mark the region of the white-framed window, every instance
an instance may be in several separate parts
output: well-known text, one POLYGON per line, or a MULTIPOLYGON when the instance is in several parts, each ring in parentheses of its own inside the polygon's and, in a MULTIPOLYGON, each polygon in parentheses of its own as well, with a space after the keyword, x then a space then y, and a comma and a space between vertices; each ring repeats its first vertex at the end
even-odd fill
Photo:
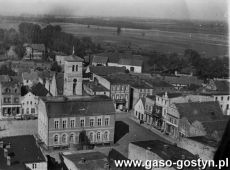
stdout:
POLYGON ((105 126, 109 126, 109 118, 107 116, 105 119, 105 126))
POLYGON ((63 129, 67 128, 67 120, 62 120, 62 127, 63 129))
POLYGON ((97 132, 96 137, 97 141, 100 141, 101 139, 101 132, 97 132))
POLYGON ((54 120, 54 128, 57 129, 59 128, 59 120, 54 120))
POLYGON ((94 125, 94 119, 92 118, 90 118, 90 127, 93 127, 94 125))
POLYGON ((109 133, 110 132, 106 131, 104 133, 104 141, 108 141, 109 139, 109 133))
POLYGON ((54 144, 58 144, 59 140, 59 136, 58 135, 54 135, 54 144))
POLYGON ((97 125, 100 126, 102 125, 102 118, 97 118, 97 125))
POLYGON ((85 120, 86 119, 82 118, 80 120, 80 126, 83 127, 85 126, 85 120))
POLYGON ((69 141, 70 143, 74 143, 75 134, 74 136, 73 132, 71 135, 70 133, 69 141))
POLYGON ((67 136, 68 135, 64 134, 62 136, 62 143, 67 143, 67 136))
POLYGON ((91 132, 89 134, 89 140, 92 142, 94 142, 94 134, 95 133, 91 132))
POLYGON ((70 128, 74 128, 75 126, 75 121, 76 120, 72 119, 70 121, 70 128))

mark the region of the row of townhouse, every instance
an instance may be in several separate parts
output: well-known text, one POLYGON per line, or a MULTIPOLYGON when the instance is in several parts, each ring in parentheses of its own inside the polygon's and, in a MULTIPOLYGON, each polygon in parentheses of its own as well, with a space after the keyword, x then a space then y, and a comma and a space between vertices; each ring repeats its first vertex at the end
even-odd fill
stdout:
POLYGON ((146 98, 141 98, 137 103, 134 108, 134 117, 145 123, 151 127, 154 127, 162 132, 167 134, 174 138, 179 138, 185 136, 189 137, 192 136, 201 136, 208 135, 218 139, 221 135, 227 122, 228 118, 224 116, 223 112, 221 109, 219 102, 213 100, 213 98, 209 96, 197 95, 184 95, 180 93, 162 94, 163 93, 151 96, 147 96, 146 98))
POLYGON ((115 111, 112 100, 107 97, 103 96, 84 96, 79 97, 47 97, 41 98, 38 107, 38 134, 40 138, 44 143, 46 147, 50 149, 60 147, 76 147, 80 145, 86 139, 81 135, 85 134, 90 144, 108 144, 113 143, 114 139, 115 117, 115 111))

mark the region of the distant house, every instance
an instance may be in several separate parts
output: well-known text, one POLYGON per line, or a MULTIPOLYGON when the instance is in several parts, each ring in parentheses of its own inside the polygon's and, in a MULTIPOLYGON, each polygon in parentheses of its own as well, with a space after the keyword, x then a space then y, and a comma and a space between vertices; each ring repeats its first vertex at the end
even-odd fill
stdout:
POLYGON ((138 59, 126 58, 122 58, 120 59, 119 59, 118 63, 116 63, 108 62, 108 66, 111 66, 124 67, 131 72, 140 73, 142 72, 143 62, 143 60, 138 59))
POLYGON ((218 102, 212 101, 210 102, 202 102, 180 103, 176 103, 175 105, 178 112, 180 116, 179 126, 178 128, 179 136, 193 137, 194 136, 210 136, 217 139, 219 138, 220 139, 223 132, 225 128, 225 126, 228 120, 227 117, 224 116, 222 111, 218 102))
POLYGON ((60 154, 61 160, 64 167, 71 170, 91 170, 95 169, 100 170, 105 170, 109 169, 110 164, 107 158, 107 156, 102 153, 98 152, 90 152, 86 153, 77 153, 73 154, 65 153, 60 154))
POLYGON ((26 86, 31 87, 35 84, 38 83, 39 79, 38 74, 37 72, 32 71, 30 72, 24 72, 22 73, 23 85, 26 86))
POLYGON ((34 136, 30 135, 26 135, 22 136, 18 136, 6 137, 0 139, 0 169, 9 170, 23 170, 27 169, 46 170, 48 169, 47 161, 41 150, 37 144, 35 139, 34 136))
POLYGON ((23 96, 21 100, 22 108, 22 112, 21 110, 22 115, 35 115, 35 117, 38 113, 37 109, 38 101, 38 96, 35 96, 33 93, 29 92, 24 96, 23 96))
POLYGON ((99 95, 105 95, 109 97, 110 95, 110 90, 106 88, 100 84, 96 82, 84 81, 83 84, 83 88, 85 92, 89 95, 93 96, 96 95, 94 96, 99 95))
POLYGON ((21 114, 21 101, 20 103, 21 95, 21 85, 20 81, 11 78, 11 81, 3 82, 0 83, 0 101, 1 99, 0 106, 0 119, 12 117, 10 118, 14 118, 16 116, 21 114))
POLYGON ((9 60, 18 60, 18 56, 16 52, 15 51, 16 47, 15 46, 11 46, 7 52, 6 54, 9 60))
POLYGON ((94 55, 96 56, 93 56, 92 62, 92 66, 107 66, 108 61, 108 57, 104 56, 100 56, 94 55))
MULTIPOLYGON (((177 146, 158 140, 150 140, 148 141, 138 141, 129 143, 128 150, 128 159, 133 160, 140 160, 144 162, 148 160, 162 160, 166 161, 170 160, 173 162, 175 162, 179 160, 194 160, 198 159, 197 157, 188 151, 177 146)), ((170 169, 175 170, 179 168, 175 165, 173 165, 170 168, 165 166, 156 167, 152 167, 153 169, 157 168, 158 169, 170 169)), ((193 170, 198 170, 198 166, 194 168, 192 167, 187 168, 193 170)))
POLYGON ((140 121, 144 121, 146 119, 145 116, 145 98, 140 98, 137 102, 134 107, 134 117, 140 120, 140 121))
POLYGON ((163 75, 162 80, 172 85, 177 89, 179 90, 185 87, 187 87, 191 85, 201 86, 199 87, 201 87, 203 83, 203 81, 194 76, 164 76, 163 75))
POLYGON ((26 53, 24 57, 24 59, 29 60, 41 60, 45 54, 45 45, 43 44, 28 44, 24 45, 24 46, 26 50, 26 53))
POLYGON ((39 102, 38 109, 38 134, 40 139, 44 142, 44 146, 49 149, 55 148, 78 147, 86 140, 92 145, 103 144, 112 144, 114 141, 115 119, 115 111, 114 106, 112 100, 105 96, 95 96, 91 97, 87 96, 76 97, 46 97, 42 98, 39 102), (86 134, 82 136, 83 133, 86 134))

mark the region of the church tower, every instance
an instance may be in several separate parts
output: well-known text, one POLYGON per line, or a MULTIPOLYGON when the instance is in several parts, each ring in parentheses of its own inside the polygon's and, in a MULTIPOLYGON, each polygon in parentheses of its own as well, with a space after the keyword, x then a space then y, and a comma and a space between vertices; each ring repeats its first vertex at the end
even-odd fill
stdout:
POLYGON ((74 55, 74 46, 73 49, 73 54, 70 56, 66 57, 65 63, 64 66, 64 90, 63 94, 66 96, 78 95, 82 95, 82 91, 83 71, 83 59, 79 57, 74 55))

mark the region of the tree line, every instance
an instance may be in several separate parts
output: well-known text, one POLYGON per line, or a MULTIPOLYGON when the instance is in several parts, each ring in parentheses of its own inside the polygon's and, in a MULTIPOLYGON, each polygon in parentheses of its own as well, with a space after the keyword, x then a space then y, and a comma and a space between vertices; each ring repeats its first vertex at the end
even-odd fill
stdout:
POLYGON ((76 52, 78 56, 82 57, 86 55, 87 53, 92 52, 97 52, 97 49, 98 45, 94 44, 91 39, 90 37, 85 37, 79 38, 67 33, 63 32, 60 26, 59 25, 53 26, 55 25, 46 25, 48 26, 42 28, 39 24, 37 24, 24 22, 18 25, 18 31, 12 28, 8 30, 4 29, 0 29, 0 53, 2 53, 8 49, 11 45, 15 45, 16 47, 16 51, 20 57, 18 58, 22 58, 24 53, 23 48, 23 44, 26 43, 30 43, 39 44, 41 43, 45 45, 47 51, 55 51, 64 53, 68 55, 72 54, 73 45, 75 48, 75 52, 76 52))
POLYGON ((152 68, 152 72, 153 72, 155 68, 159 68, 160 70, 164 70, 168 73, 172 74, 176 71, 180 72, 184 69, 188 68, 189 67, 194 69, 195 73, 195 75, 203 79, 214 78, 219 78, 228 77, 229 75, 229 59, 226 57, 215 57, 209 58, 201 57, 199 53, 196 51, 192 49, 186 49, 183 55, 179 56, 177 53, 165 54, 154 51, 150 54, 143 54, 148 56, 148 64, 153 67, 152 68))

